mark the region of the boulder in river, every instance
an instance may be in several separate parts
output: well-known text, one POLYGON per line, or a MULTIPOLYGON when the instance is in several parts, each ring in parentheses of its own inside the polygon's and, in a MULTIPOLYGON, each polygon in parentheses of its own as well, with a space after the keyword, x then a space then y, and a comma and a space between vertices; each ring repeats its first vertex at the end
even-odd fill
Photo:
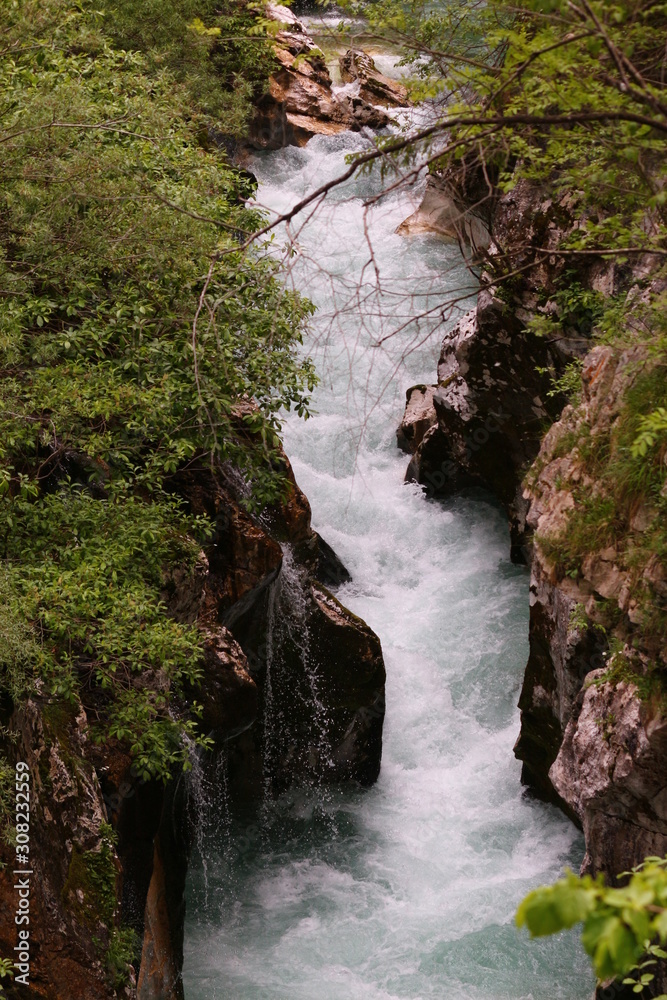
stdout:
POLYGON ((421 443, 427 431, 433 426, 437 424, 437 416, 433 402, 433 395, 438 386, 416 385, 407 390, 405 412, 401 423, 397 431, 397 445, 408 454, 413 454, 421 443))
POLYGON ((350 49, 338 58, 342 81, 346 83, 359 82, 359 95, 361 99, 371 104, 379 104, 385 106, 404 107, 409 103, 407 89, 403 84, 384 75, 377 70, 373 58, 367 53, 361 50, 350 49))
POLYGON ((376 130, 390 124, 390 118, 385 112, 358 96, 334 93, 331 78, 323 55, 302 24, 289 9, 280 5, 268 4, 266 10, 268 15, 283 26, 276 36, 275 49, 276 65, 269 81, 269 90, 256 103, 256 113, 250 127, 249 144, 260 149, 277 149, 289 145, 303 146, 315 135, 331 135, 346 131, 358 131, 366 126, 376 130))

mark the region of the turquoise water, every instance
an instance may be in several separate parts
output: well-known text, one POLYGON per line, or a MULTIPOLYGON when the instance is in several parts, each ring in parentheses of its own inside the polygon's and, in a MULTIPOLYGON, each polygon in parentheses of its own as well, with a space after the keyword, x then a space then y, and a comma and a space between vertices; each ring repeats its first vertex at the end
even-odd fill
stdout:
MULTIPOLYGON (((442 306, 449 299, 469 296, 457 308, 471 306, 471 281, 456 247, 431 237, 400 238, 393 231, 418 202, 419 191, 395 194, 365 210, 363 204, 378 188, 378 180, 368 176, 336 193, 305 228, 292 232, 295 250, 288 279, 321 306, 308 346, 323 381, 315 396, 316 417, 306 423, 289 419, 283 437, 298 480, 312 503, 314 525, 341 556, 354 577, 337 595, 381 637, 388 673, 383 769, 377 785, 368 791, 295 791, 243 821, 230 816, 220 790, 209 805, 207 871, 195 859, 189 879, 184 974, 187 1000, 529 1000, 590 1000, 594 983, 575 937, 531 942, 512 925, 516 905, 531 887, 557 877, 567 863, 577 868, 584 850, 578 833, 554 808, 524 798, 512 749, 519 725, 516 704, 527 654, 528 577, 524 569, 510 565, 508 531, 502 511, 475 495, 441 504, 425 500, 418 488, 402 483, 407 460, 394 446, 407 386, 434 378, 440 337, 456 311, 442 306), (419 324, 405 325, 411 314, 429 313, 419 324)), ((342 169, 346 154, 369 145, 365 136, 346 134, 258 157, 259 201, 278 212, 342 169)))

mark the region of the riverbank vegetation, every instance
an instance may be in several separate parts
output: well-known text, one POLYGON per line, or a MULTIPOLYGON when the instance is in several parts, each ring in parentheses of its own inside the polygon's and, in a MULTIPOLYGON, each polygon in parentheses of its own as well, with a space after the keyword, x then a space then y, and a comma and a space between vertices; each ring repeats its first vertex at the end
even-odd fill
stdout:
POLYGON ((33 692, 66 702, 83 698, 95 735, 129 745, 143 777, 162 777, 187 762, 186 736, 196 737, 195 719, 171 710, 181 691, 199 677, 200 637, 195 627, 178 624, 166 615, 160 596, 165 566, 192 563, 208 535, 208 524, 191 517, 172 485, 174 473, 199 460, 219 469, 230 463, 248 479, 255 505, 277 498, 283 486, 276 464, 280 410, 295 408, 305 415, 315 375, 309 362, 296 356, 311 306, 283 288, 269 254, 261 247, 242 255, 238 241, 262 222, 258 214, 243 208, 253 182, 229 164, 223 146, 245 127, 254 86, 264 86, 270 62, 256 57, 268 48, 246 8, 189 3, 118 2, 103 6, 59 0, 13 0, 0 10, 0 145, 0 599, 0 683, 6 710, 33 692))

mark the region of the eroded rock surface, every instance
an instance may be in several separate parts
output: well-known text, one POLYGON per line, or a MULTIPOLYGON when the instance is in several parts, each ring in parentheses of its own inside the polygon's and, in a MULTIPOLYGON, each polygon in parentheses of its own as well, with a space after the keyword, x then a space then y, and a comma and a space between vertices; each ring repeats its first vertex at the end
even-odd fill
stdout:
POLYGON ((489 291, 481 291, 476 309, 465 317, 444 340, 438 367, 438 385, 432 396, 437 421, 425 434, 410 463, 406 478, 421 483, 431 496, 444 497, 467 485, 479 485, 491 489, 507 507, 512 533, 512 553, 516 560, 526 559, 522 549, 526 507, 520 483, 521 473, 537 455, 543 424, 555 407, 547 395, 550 385, 549 376, 536 370, 546 368, 550 362, 548 345, 522 330, 520 324, 507 313, 503 303, 489 291))
POLYGON ((419 446, 428 430, 437 424, 437 416, 433 401, 433 397, 437 386, 417 385, 410 388, 406 394, 406 405, 403 419, 397 431, 397 444, 405 452, 413 454, 419 446))
POLYGON ((302 24, 288 8, 275 4, 268 4, 266 10, 267 14, 283 26, 276 36, 275 50, 276 66, 269 80, 269 91, 256 102, 256 113, 250 128, 249 142, 258 149, 276 149, 291 145, 303 146, 315 135, 330 135, 349 130, 358 131, 365 127, 379 129, 389 124, 390 117, 360 96, 334 93, 331 78, 322 54, 302 24))
MULTIPOLYGON (((621 351, 599 345, 586 356, 583 370, 581 403, 576 407, 569 405, 545 435, 537 461, 527 479, 523 497, 530 503, 526 525, 535 535, 531 564, 531 650, 521 697, 522 727, 516 751, 524 763, 524 778, 546 798, 561 794, 560 788, 553 783, 550 769, 560 749, 566 728, 580 709, 578 694, 589 672, 604 667, 608 641, 604 628, 594 625, 598 607, 613 617, 615 638, 631 643, 639 662, 664 662, 665 650, 641 628, 642 616, 636 597, 647 590, 655 603, 664 599, 664 565, 657 555, 644 564, 633 555, 657 514, 647 509, 638 510, 614 544, 592 550, 583 559, 575 580, 556 566, 559 539, 567 537, 568 517, 576 507, 578 495, 594 496, 598 486, 577 444, 587 440, 589 447, 606 447, 605 441, 618 420, 625 398, 647 362, 645 350, 638 345, 621 351), (584 632, 570 623, 578 606, 592 616, 591 624, 584 632)), ((604 863, 605 852, 597 844, 596 828, 592 827, 590 853, 603 870, 610 870, 614 862, 604 863)), ((618 825, 624 801, 619 792, 618 825)), ((630 812, 625 815, 631 831, 634 820, 630 812)), ((667 755, 660 765, 667 775, 667 755)), ((570 796, 565 800, 571 809, 570 796)))
POLYGON ((344 83, 359 83, 359 98, 371 105, 378 104, 391 107, 404 107, 409 103, 407 89, 403 84, 384 75, 377 70, 373 59, 367 52, 351 49, 339 57, 340 74, 344 83))
POLYGON ((434 233, 450 239, 457 240, 465 247, 470 248, 474 255, 489 248, 490 234, 486 223, 483 218, 457 199, 455 194, 437 175, 429 175, 420 207, 397 228, 397 234, 407 236, 434 233))
POLYGON ((550 771, 550 778, 558 793, 580 820, 586 837, 588 851, 582 868, 595 874, 601 871, 612 877, 634 866, 639 858, 667 855, 667 722, 656 709, 640 700, 636 687, 625 682, 614 685, 603 683, 604 670, 597 670, 588 675, 567 728, 557 757, 550 771))
MULTIPOLYGON (((109 984, 104 961, 113 928, 120 916, 112 888, 110 896, 105 898, 90 873, 103 872, 112 883, 121 876, 117 854, 105 836, 106 810, 98 776, 88 757, 88 721, 81 705, 55 707, 35 696, 8 720, 8 730, 16 735, 7 748, 11 765, 23 760, 29 767, 30 797, 30 967, 30 988, 18 984, 5 986, 7 997, 42 997, 46 1000, 111 1000, 116 994, 109 984)), ((0 873, 0 948, 3 957, 13 956, 17 940, 15 920, 19 897, 14 885, 23 877, 12 874, 16 866, 13 848, 3 842, 0 848, 0 858, 5 866, 0 873)), ((132 985, 118 996, 134 997, 132 985)))

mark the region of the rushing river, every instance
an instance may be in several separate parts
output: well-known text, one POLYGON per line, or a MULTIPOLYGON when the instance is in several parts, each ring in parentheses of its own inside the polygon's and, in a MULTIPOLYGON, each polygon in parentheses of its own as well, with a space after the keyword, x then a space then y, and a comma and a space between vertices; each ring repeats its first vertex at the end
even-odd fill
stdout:
MULTIPOLYGON (((456 247, 429 236, 402 238, 394 229, 413 209, 418 194, 394 193, 364 212, 362 202, 378 189, 378 181, 368 176, 337 192, 299 234, 290 279, 320 306, 309 349, 321 377, 311 421, 288 420, 283 438, 298 481, 311 500, 314 525, 344 560, 354 579, 337 596, 381 637, 388 674, 382 774, 372 790, 293 793, 269 807, 248 827, 228 815, 222 791, 211 810, 206 870, 195 859, 189 879, 184 978, 188 1000, 589 1000, 594 985, 575 936, 531 942, 512 925, 516 905, 530 888, 558 877, 564 865, 579 865, 583 843, 570 823, 554 808, 524 798, 512 749, 519 725, 516 705, 527 654, 528 580, 526 570, 510 565, 508 532, 503 514, 481 497, 471 496, 442 504, 425 499, 418 488, 402 483, 408 458, 396 449, 395 435, 408 385, 433 381, 443 326, 430 338, 426 335, 442 321, 442 310, 396 333, 379 349, 377 340, 448 297, 472 294, 471 281, 456 247)), ((279 212, 343 168, 346 154, 369 146, 369 138, 345 133, 256 158, 260 202, 279 212)))

